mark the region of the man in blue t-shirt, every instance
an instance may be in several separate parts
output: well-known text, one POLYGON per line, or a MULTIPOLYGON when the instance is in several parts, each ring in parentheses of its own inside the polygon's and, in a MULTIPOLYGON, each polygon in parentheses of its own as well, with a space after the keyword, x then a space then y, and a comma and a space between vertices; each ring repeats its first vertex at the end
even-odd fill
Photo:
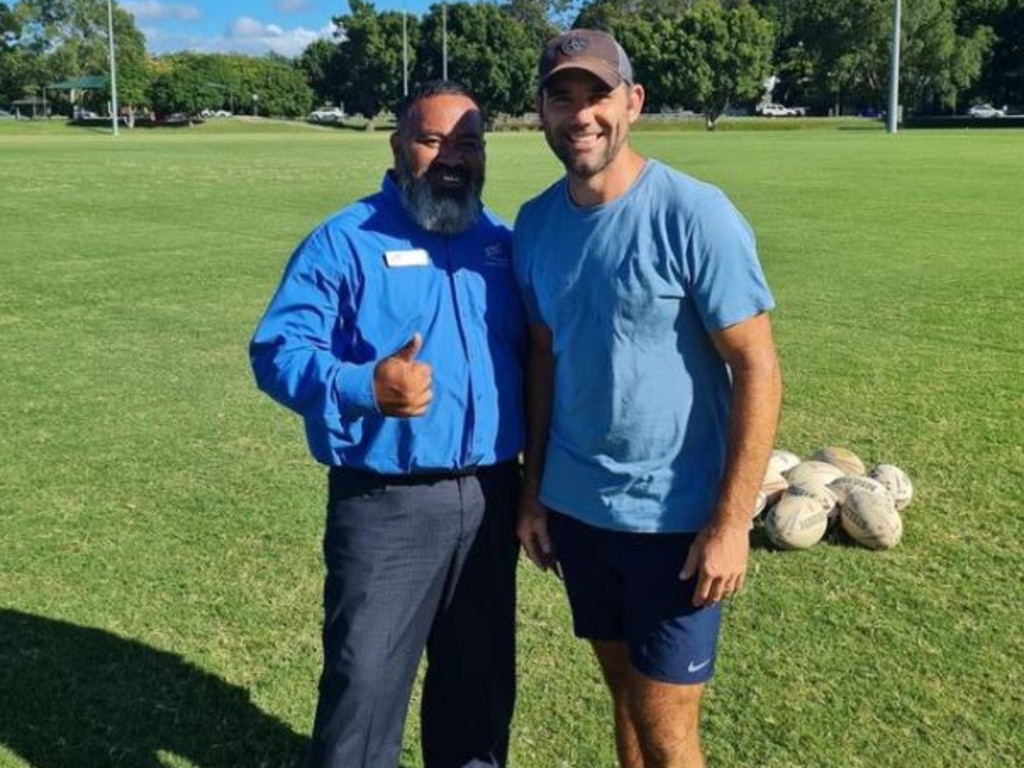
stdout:
POLYGON ((420 730, 425 768, 496 768, 505 766, 515 691, 514 638, 515 567, 519 548, 514 529, 523 439, 522 370, 526 347, 526 325, 512 270, 510 231, 480 203, 484 171, 483 119, 475 99, 453 82, 428 83, 401 106, 391 144, 395 166, 385 175, 381 191, 343 209, 312 232, 297 249, 250 345, 251 362, 259 388, 303 417, 311 454, 329 469, 327 517, 323 548, 327 573, 324 586, 323 667, 307 768, 396 768, 401 754, 403 727, 420 658, 426 648, 428 664, 423 686, 420 730))
POLYGON ((546 43, 539 64, 539 109, 547 141, 566 169, 566 176, 522 207, 514 231, 514 262, 530 325, 530 354, 527 369, 527 440, 524 490, 518 513, 518 535, 529 558, 541 568, 560 568, 571 605, 576 634, 591 641, 614 702, 617 750, 622 768, 703 767, 697 718, 703 687, 713 674, 722 602, 741 588, 747 566, 750 521, 775 435, 781 397, 781 381, 767 313, 773 305, 747 224, 721 191, 638 154, 628 143, 629 128, 641 112, 645 95, 622 48, 606 33, 576 29, 546 43))

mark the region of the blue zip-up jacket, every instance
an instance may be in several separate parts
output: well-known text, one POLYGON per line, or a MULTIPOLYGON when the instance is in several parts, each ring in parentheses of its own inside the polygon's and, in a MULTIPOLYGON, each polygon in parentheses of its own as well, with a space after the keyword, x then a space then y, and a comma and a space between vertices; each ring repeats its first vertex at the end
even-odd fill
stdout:
POLYGON ((525 354, 525 320, 512 269, 510 230, 488 211, 465 233, 445 235, 424 231, 405 213, 395 183, 386 175, 380 192, 344 208, 312 232, 294 252, 278 288, 250 343, 250 358, 258 387, 303 417, 310 451, 320 463, 387 473, 433 472, 488 465, 517 457, 523 443, 522 370, 525 354), (433 398, 425 415, 406 419, 382 416, 373 400, 374 365, 402 348, 418 331, 424 340, 416 359, 432 366, 433 398))

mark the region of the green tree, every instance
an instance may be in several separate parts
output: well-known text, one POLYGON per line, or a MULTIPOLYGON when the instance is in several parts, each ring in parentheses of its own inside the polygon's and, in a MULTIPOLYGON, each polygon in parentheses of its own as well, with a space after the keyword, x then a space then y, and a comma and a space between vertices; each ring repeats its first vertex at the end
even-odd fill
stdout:
POLYGON ((253 58, 237 57, 242 66, 241 87, 242 92, 258 95, 259 113, 268 116, 280 116, 294 118, 307 114, 313 105, 313 93, 306 81, 303 71, 289 61, 271 57, 253 58))
POLYGON ((305 114, 311 106, 313 95, 301 70, 289 61, 276 57, 253 57, 236 54, 213 54, 185 53, 160 58, 157 65, 158 72, 150 89, 150 97, 157 112, 171 113, 180 112, 193 117, 203 111, 223 108, 258 111, 260 115, 294 117, 305 114))
POLYGON ((0 53, 6 53, 14 50, 14 43, 21 34, 21 26, 17 18, 8 5, 4 2, 0 2, 0 53))
POLYGON ((21 95, 24 86, 23 55, 16 44, 21 34, 21 25, 19 19, 6 3, 0 2, 0 103, 6 104, 10 100, 14 99, 21 95))
POLYGON ((561 26, 559 22, 572 8, 573 4, 570 0, 507 0, 501 6, 503 12, 528 30, 539 46, 548 39, 556 35, 560 30, 561 26))
MULTIPOLYGON (((447 5, 448 55, 448 77, 466 86, 475 94, 486 114, 494 118, 499 114, 520 114, 532 108, 535 98, 535 73, 543 32, 520 23, 500 6, 487 2, 475 3, 459 2, 447 5)), ((418 81, 440 78, 443 72, 442 7, 434 4, 422 22, 422 35, 416 74, 418 81)))
POLYGON ((912 0, 903 15, 901 41, 901 101, 912 108, 924 111, 941 110, 955 110, 959 93, 971 85, 980 76, 985 58, 995 37, 988 26, 977 26, 969 34, 958 34, 954 18, 955 6, 954 0, 912 0))
POLYGON ((121 8, 114 8, 113 20, 115 45, 115 57, 118 97, 119 105, 125 109, 129 126, 133 128, 135 113, 139 108, 148 104, 148 90, 152 75, 145 44, 145 38, 141 31, 136 28, 132 16, 121 8))
POLYGON ((594 0, 582 7, 572 26, 576 28, 583 28, 607 31, 618 38, 635 21, 646 21, 652 23, 662 18, 673 19, 678 18, 693 7, 695 0, 594 0))
POLYGON ((983 57, 982 72, 978 80, 964 93, 965 101, 988 101, 997 104, 1024 105, 1024 0, 967 0, 957 6, 957 23, 961 34, 967 34, 977 27, 984 27, 992 31, 992 45, 983 57))
POLYGON ((884 73, 889 60, 887 35, 891 34, 891 5, 885 0, 791 0, 787 5, 789 35, 778 43, 777 72, 783 78, 775 93, 776 100, 803 103, 820 112, 842 112, 845 104, 880 105, 886 81, 884 73))
POLYGON ((340 92, 344 77, 343 61, 339 43, 335 41, 321 38, 316 40, 307 47, 300 56, 297 63, 314 95, 315 102, 319 104, 340 104, 344 102, 340 92))
POLYGON ((770 70, 774 36, 771 23, 760 15, 748 2, 723 3, 710 0, 691 2, 664 0, 636 0, 623 12, 623 5, 601 0, 583 10, 576 23, 612 32, 631 57, 637 81, 645 87, 647 94, 646 108, 650 111, 685 106, 699 108, 703 113, 709 130, 714 129, 718 119, 730 106, 757 97, 770 70))
MULTIPOLYGON (((340 54, 337 65, 342 77, 337 94, 350 113, 362 115, 371 120, 386 108, 393 108, 402 97, 403 75, 403 13, 393 11, 378 13, 372 3, 367 0, 349 0, 349 14, 333 18, 344 38, 339 45, 340 54)), ((406 20, 406 28, 409 39, 410 71, 414 64, 418 28, 411 17, 406 20)))
MULTIPOLYGON (((23 0, 13 8, 23 29, 18 45, 26 59, 30 59, 33 84, 39 89, 50 82, 92 74, 109 74, 108 21, 106 0, 23 0)), ((133 16, 115 4, 113 8, 113 16, 119 100, 130 112, 144 100, 148 84, 149 74, 144 37, 135 25, 133 16)), ((109 91, 94 95, 94 101, 109 102, 110 95, 109 91)))
POLYGON ((745 1, 730 8, 710 0, 702 0, 675 16, 659 16, 647 23, 650 32, 623 33, 623 47, 639 51, 635 58, 638 80, 647 85, 650 96, 649 109, 691 105, 703 112, 708 130, 713 130, 719 118, 730 106, 753 99, 761 92, 763 83, 769 72, 774 39, 771 24, 745 1))
MULTIPOLYGON (((877 106, 885 103, 888 87, 893 0, 760 0, 764 12, 781 20, 780 34, 776 44, 776 72, 782 79, 776 92, 780 100, 805 102, 819 110, 840 113, 862 106, 877 106)), ((901 71, 901 102, 911 110, 954 109, 959 93, 980 78, 993 38, 991 29, 980 22, 1007 0, 966 0, 961 5, 953 0, 902 0, 901 71)))
POLYGON ((213 77, 207 56, 196 54, 176 54, 162 60, 171 66, 159 67, 162 71, 153 78, 149 88, 149 98, 154 110, 159 113, 182 113, 191 117, 199 114, 202 110, 216 108, 220 105, 223 96, 213 77))

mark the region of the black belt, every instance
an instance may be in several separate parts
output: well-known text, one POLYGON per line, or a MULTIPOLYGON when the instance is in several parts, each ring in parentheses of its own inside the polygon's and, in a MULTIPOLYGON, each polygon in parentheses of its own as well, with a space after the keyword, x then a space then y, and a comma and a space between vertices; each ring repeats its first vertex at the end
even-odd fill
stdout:
POLYGON ((358 476, 377 479, 382 483, 389 485, 427 485, 439 482, 470 477, 501 468, 506 465, 515 464, 517 460, 509 460, 492 465, 474 466, 446 470, 422 472, 398 473, 394 474, 380 473, 358 468, 342 467, 330 467, 331 476, 343 476, 350 473, 358 476))

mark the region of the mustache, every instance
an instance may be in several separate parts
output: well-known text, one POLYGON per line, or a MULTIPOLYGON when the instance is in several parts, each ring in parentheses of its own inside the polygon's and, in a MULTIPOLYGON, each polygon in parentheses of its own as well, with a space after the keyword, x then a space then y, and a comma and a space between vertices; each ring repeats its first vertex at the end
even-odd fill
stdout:
POLYGON ((469 187, 472 183, 472 175, 467 169, 459 166, 443 165, 435 163, 430 166, 425 174, 429 181, 435 184, 449 185, 454 184, 464 188, 469 187))

